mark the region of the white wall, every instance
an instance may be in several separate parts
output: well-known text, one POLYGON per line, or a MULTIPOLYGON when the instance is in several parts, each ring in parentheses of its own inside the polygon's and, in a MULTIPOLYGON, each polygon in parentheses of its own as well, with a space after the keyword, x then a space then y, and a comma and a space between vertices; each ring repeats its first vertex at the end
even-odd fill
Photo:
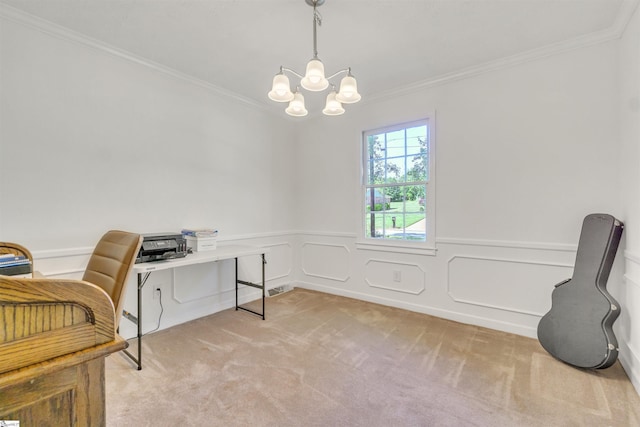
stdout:
POLYGON ((622 307, 621 315, 616 325, 615 333, 621 342, 620 357, 624 367, 634 383, 636 389, 640 391, 640 314, 640 221, 640 10, 636 10, 620 42, 619 50, 620 72, 619 78, 620 150, 620 174, 621 202, 625 224, 625 238, 622 246, 624 258, 625 273, 618 289, 618 299, 622 307))
MULTIPOLYGON (((64 33, 52 35, 26 23, 1 19, 0 130, 0 240, 19 242, 34 251, 36 268, 47 275, 79 277, 97 240, 107 229, 123 229, 138 232, 174 232, 186 227, 218 227, 221 241, 241 241, 271 246, 269 288, 287 280, 292 260, 290 238, 292 192, 292 133, 290 124, 251 105, 120 56, 113 55, 64 33)), ((230 280, 231 262, 188 273, 186 280, 156 273, 146 287, 147 329, 155 325, 159 302, 150 300, 151 288, 160 285, 165 289, 164 326, 228 307, 233 299, 230 280)), ((255 276, 260 263, 247 260, 248 275, 255 276)), ((126 307, 135 313, 135 303, 130 292, 126 307)))
POLYGON ((218 96, 213 92, 105 53, 52 37, 11 22, 3 22, 2 66, 2 177, 5 190, 12 187, 20 190, 3 192, 3 219, 0 230, 5 238, 18 239, 28 246, 43 249, 72 245, 91 245, 106 227, 126 226, 142 231, 174 230, 184 226, 209 225, 219 227, 223 236, 286 230, 291 220, 289 210, 279 208, 291 201, 289 166, 291 161, 289 132, 285 122, 236 101, 218 96))
POLYGON ((618 195, 617 42, 608 42, 427 88, 408 95, 353 106, 339 119, 319 117, 299 131, 298 228, 304 232, 299 243, 298 283, 306 287, 356 297, 535 337, 538 320, 550 309, 552 285, 571 276, 582 220, 588 213, 607 212, 619 217, 624 215, 618 195), (360 133, 364 130, 416 119, 436 111, 436 227, 437 255, 428 256, 356 249, 360 229, 360 133), (393 282, 393 271, 401 271, 402 282, 393 282))

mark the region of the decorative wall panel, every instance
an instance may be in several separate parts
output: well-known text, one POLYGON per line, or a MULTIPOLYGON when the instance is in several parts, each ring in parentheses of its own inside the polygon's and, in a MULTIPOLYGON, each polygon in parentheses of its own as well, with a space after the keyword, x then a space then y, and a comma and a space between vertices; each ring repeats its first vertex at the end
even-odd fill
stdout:
POLYGON ((365 280, 368 285, 372 287, 416 295, 422 293, 425 289, 425 281, 426 273, 419 265, 410 263, 389 261, 374 259, 370 259, 365 265, 365 280))
POLYGON ((350 252, 347 246, 335 244, 317 243, 311 243, 307 242, 302 245, 302 270, 305 275, 317 277, 331 280, 344 282, 348 280, 350 276, 350 265, 351 261, 350 252))
POLYGON ((619 357, 625 369, 636 385, 636 389, 640 390, 640 330, 633 327, 632 319, 634 318, 635 314, 640 313, 640 255, 628 251, 624 251, 625 263, 624 281, 620 294, 615 296, 621 306, 621 311, 620 318, 614 326, 616 334, 620 345, 620 352, 619 357))
POLYGON ((453 256, 448 262, 447 292, 452 299, 459 303, 470 304, 502 310, 537 316, 543 316, 551 306, 551 293, 555 284, 572 276, 573 265, 522 260, 465 256, 453 256))
MULTIPOLYGON (((235 289, 230 270, 227 275, 226 280, 222 280, 223 271, 220 269, 226 264, 232 266, 233 261, 225 261, 191 265, 187 267, 172 269, 172 283, 169 284, 173 290, 172 294, 175 301, 182 304, 213 296, 225 291, 231 291, 235 289)), ((228 270, 233 269, 230 266, 228 270)))
POLYGON ((268 282, 277 279, 288 277, 292 271, 293 250, 291 244, 287 242, 277 243, 265 245, 265 247, 269 249, 269 253, 266 254, 267 265, 266 266, 266 281, 268 282))

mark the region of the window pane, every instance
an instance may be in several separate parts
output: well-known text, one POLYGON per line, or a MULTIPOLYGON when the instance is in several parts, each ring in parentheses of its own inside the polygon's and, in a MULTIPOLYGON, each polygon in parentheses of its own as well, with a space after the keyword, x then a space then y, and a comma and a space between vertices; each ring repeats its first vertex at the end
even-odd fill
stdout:
POLYGON ((393 186, 391 187, 386 187, 385 192, 388 197, 390 203, 397 208, 397 202, 402 202, 405 196, 404 187, 402 186, 393 186))
POLYGON ((371 183, 375 183, 380 184, 384 183, 386 179, 386 162, 385 158, 380 160, 375 160, 373 163, 373 170, 372 168, 373 175, 371 183))
POLYGON ((407 186, 406 195, 407 193, 407 199, 414 203, 407 203, 411 208, 406 210, 413 212, 424 212, 425 208, 426 192, 426 185, 414 185, 412 186, 407 186))
POLYGON ((404 215, 406 194, 406 186, 393 186, 386 189, 391 196, 390 208, 387 212, 387 226, 385 229, 385 238, 390 239, 395 239, 402 238, 403 229, 405 221, 404 215))
POLYGON ((421 186, 396 186, 387 188, 387 193, 392 196, 389 205, 389 209, 385 211, 384 226, 384 237, 388 239, 395 239, 414 240, 425 241, 425 214, 424 207, 420 205, 421 200, 415 197, 421 186))
POLYGON ((423 141, 417 141, 416 143, 419 147, 419 153, 411 156, 408 159, 408 166, 409 170, 408 173, 410 181, 424 181, 428 180, 429 172, 428 168, 429 164, 428 157, 428 145, 423 141))
POLYGON ((383 214, 372 213, 366 215, 365 220, 366 227, 365 230, 365 236, 369 238, 379 238, 383 237, 383 233, 382 229, 383 225, 383 214))
POLYGON ((384 158, 385 154, 385 149, 384 145, 385 137, 383 133, 379 135, 372 135, 368 137, 368 151, 370 158, 377 159, 384 158))
POLYGON ((427 140, 427 130, 426 126, 418 126, 406 129, 407 141, 408 146, 407 151, 408 154, 416 154, 418 149, 416 146, 416 143, 418 140, 425 141, 427 140))
POLYGON ((411 156, 420 155, 421 141, 425 141, 423 139, 412 137, 414 138, 408 138, 407 141, 407 156, 411 156))
POLYGON ((387 134, 386 149, 386 155, 389 157, 406 156, 404 131, 402 130, 400 131, 392 132, 387 134))
POLYGON ((385 183, 391 183, 402 182, 406 181, 405 157, 398 158, 391 158, 387 159, 386 172, 386 178, 385 183))
POLYGON ((365 190, 365 208, 367 212, 381 212, 385 210, 389 206, 387 206, 390 201, 390 198, 382 188, 378 188, 370 187, 365 190))
POLYGON ((386 162, 384 158, 379 160, 372 160, 367 163, 367 169, 366 173, 367 177, 367 184, 381 184, 385 183, 386 175, 386 162))
POLYGON ((421 194, 425 195, 425 186, 411 186, 399 185, 382 188, 367 187, 365 197, 366 204, 365 233, 366 237, 375 238, 395 239, 425 241, 426 237, 425 197, 416 197, 421 194), (374 199, 374 205, 370 201, 374 199))

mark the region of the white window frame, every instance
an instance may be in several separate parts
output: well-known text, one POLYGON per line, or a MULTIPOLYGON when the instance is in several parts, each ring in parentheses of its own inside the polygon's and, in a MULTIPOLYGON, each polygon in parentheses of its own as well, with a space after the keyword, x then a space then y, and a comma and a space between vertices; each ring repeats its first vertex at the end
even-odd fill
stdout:
POLYGON ((435 113, 431 113, 417 120, 366 130, 361 133, 361 143, 360 200, 360 229, 356 246, 359 249, 427 255, 435 255, 436 251, 435 244, 436 240, 435 231, 436 174, 435 167, 436 150, 435 113), (366 135, 374 133, 384 133, 416 126, 426 123, 428 131, 429 157, 429 172, 426 184, 425 213, 426 221, 426 241, 379 239, 366 237, 366 221, 365 194, 367 174, 368 154, 366 135))

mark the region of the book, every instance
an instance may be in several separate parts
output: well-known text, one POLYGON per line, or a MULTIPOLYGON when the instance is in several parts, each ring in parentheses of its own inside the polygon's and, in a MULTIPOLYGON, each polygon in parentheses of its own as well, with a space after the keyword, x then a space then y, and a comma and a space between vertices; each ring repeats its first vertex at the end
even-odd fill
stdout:
POLYGON ((0 258, 0 267, 7 266, 19 265, 30 264, 31 262, 27 257, 23 256, 20 256, 12 255, 9 257, 4 257, 0 258))
POLYGON ((0 262, 11 260, 19 259, 23 259, 27 257, 23 256, 22 256, 11 253, 7 254, 0 254, 0 262))
POLYGON ((182 229, 181 234, 185 235, 186 236, 199 237, 208 238, 217 237, 218 232, 219 231, 215 229, 204 228, 200 229, 182 229))
POLYGON ((185 238, 187 242, 187 246, 191 248, 194 252, 198 252, 208 250, 215 250, 217 246, 217 237, 210 237, 194 236, 186 235, 185 238))
POLYGON ((0 275, 12 276, 19 275, 28 274, 32 273, 32 268, 30 263, 26 263, 28 264, 14 265, 4 266, 0 266, 0 275))

